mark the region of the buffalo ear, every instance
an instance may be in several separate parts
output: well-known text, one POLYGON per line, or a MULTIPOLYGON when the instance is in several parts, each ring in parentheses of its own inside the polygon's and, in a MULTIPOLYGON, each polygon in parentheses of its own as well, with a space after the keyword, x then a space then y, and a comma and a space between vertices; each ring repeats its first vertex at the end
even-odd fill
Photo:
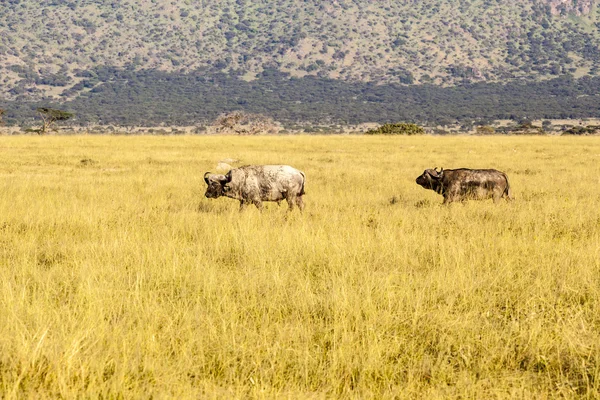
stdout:
POLYGON ((209 184, 208 177, 210 174, 210 172, 206 172, 204 175, 204 179, 207 185, 209 184))
POLYGON ((225 176, 221 175, 219 181, 220 182, 222 187, 225 192, 229 191, 231 188, 226 185, 230 182, 231 182, 232 178, 231 176, 231 172, 229 171, 225 176))

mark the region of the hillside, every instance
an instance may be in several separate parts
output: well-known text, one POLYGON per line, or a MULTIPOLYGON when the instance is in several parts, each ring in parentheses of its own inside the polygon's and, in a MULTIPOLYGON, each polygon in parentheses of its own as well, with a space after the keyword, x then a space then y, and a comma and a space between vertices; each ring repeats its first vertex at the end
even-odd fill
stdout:
POLYGON ((178 74, 201 71, 223 72, 250 81, 267 68, 287 73, 292 77, 313 76, 351 82, 452 85, 466 82, 489 82, 523 77, 544 78, 569 73, 579 76, 597 73, 600 63, 600 37, 596 23, 599 8, 592 0, 440 0, 379 2, 360 0, 302 1, 296 0, 258 1, 236 0, 171 1, 149 0, 44 0, 8 0, 0 4, 0 91, 6 99, 37 99, 43 96, 71 99, 101 83, 92 71, 99 66, 120 67, 131 71, 156 70, 178 74))
POLYGON ((429 85, 374 85, 368 82, 350 82, 314 77, 293 78, 275 70, 266 70, 255 80, 246 83, 231 75, 201 73, 179 74, 156 71, 123 71, 116 69, 98 68, 91 72, 101 81, 90 91, 63 102, 46 99, 32 102, 0 100, 0 108, 6 109, 5 122, 10 126, 33 127, 41 125, 35 107, 57 107, 73 112, 77 116, 66 125, 115 125, 123 127, 148 126, 204 126, 225 111, 240 110, 267 115, 283 123, 286 128, 294 129, 298 125, 353 125, 368 122, 382 123, 403 121, 420 123, 430 126, 459 124, 467 128, 475 124, 488 124, 493 120, 511 119, 516 122, 539 119, 600 118, 600 77, 584 77, 577 79, 567 76, 536 82, 479 83, 448 87, 429 85))

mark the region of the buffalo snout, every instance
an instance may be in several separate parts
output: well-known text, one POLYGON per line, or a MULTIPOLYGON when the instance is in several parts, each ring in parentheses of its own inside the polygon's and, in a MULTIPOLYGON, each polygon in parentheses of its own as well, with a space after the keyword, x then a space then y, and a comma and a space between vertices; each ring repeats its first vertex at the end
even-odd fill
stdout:
POLYGON ((221 185, 215 184, 211 184, 207 189, 205 195, 205 197, 210 198, 217 198, 221 196, 223 191, 221 185))

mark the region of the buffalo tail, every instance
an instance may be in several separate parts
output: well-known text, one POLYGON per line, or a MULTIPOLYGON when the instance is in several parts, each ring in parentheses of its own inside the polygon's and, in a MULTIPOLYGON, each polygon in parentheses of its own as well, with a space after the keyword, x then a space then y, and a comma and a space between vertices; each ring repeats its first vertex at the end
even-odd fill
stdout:
POLYGON ((298 196, 301 196, 305 194, 305 192, 304 188, 306 179, 305 175, 301 170, 300 172, 303 178, 302 186, 300 192, 298 196))

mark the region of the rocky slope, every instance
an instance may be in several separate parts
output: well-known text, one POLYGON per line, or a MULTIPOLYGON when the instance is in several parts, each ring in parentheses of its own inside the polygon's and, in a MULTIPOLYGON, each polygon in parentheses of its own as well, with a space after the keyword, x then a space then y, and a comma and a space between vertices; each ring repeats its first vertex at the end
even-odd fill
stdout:
POLYGON ((196 70, 222 71, 250 81, 267 67, 299 77, 309 75, 340 80, 384 83, 453 85, 457 83, 514 79, 522 77, 540 79, 568 73, 578 76, 597 73, 600 63, 600 37, 596 23, 599 9, 593 0, 409 0, 393 1, 347 0, 308 1, 298 0, 120 0, 8 0, 0 3, 0 93, 6 99, 32 99, 48 96, 68 99, 92 89, 100 82, 97 76, 97 67, 113 66, 135 70, 152 69, 184 73, 196 70))
POLYGON ((548 4, 550 7, 552 15, 560 15, 565 16, 569 14, 575 14, 580 16, 585 15, 590 13, 594 4, 593 5, 593 0, 548 0, 548 4))

